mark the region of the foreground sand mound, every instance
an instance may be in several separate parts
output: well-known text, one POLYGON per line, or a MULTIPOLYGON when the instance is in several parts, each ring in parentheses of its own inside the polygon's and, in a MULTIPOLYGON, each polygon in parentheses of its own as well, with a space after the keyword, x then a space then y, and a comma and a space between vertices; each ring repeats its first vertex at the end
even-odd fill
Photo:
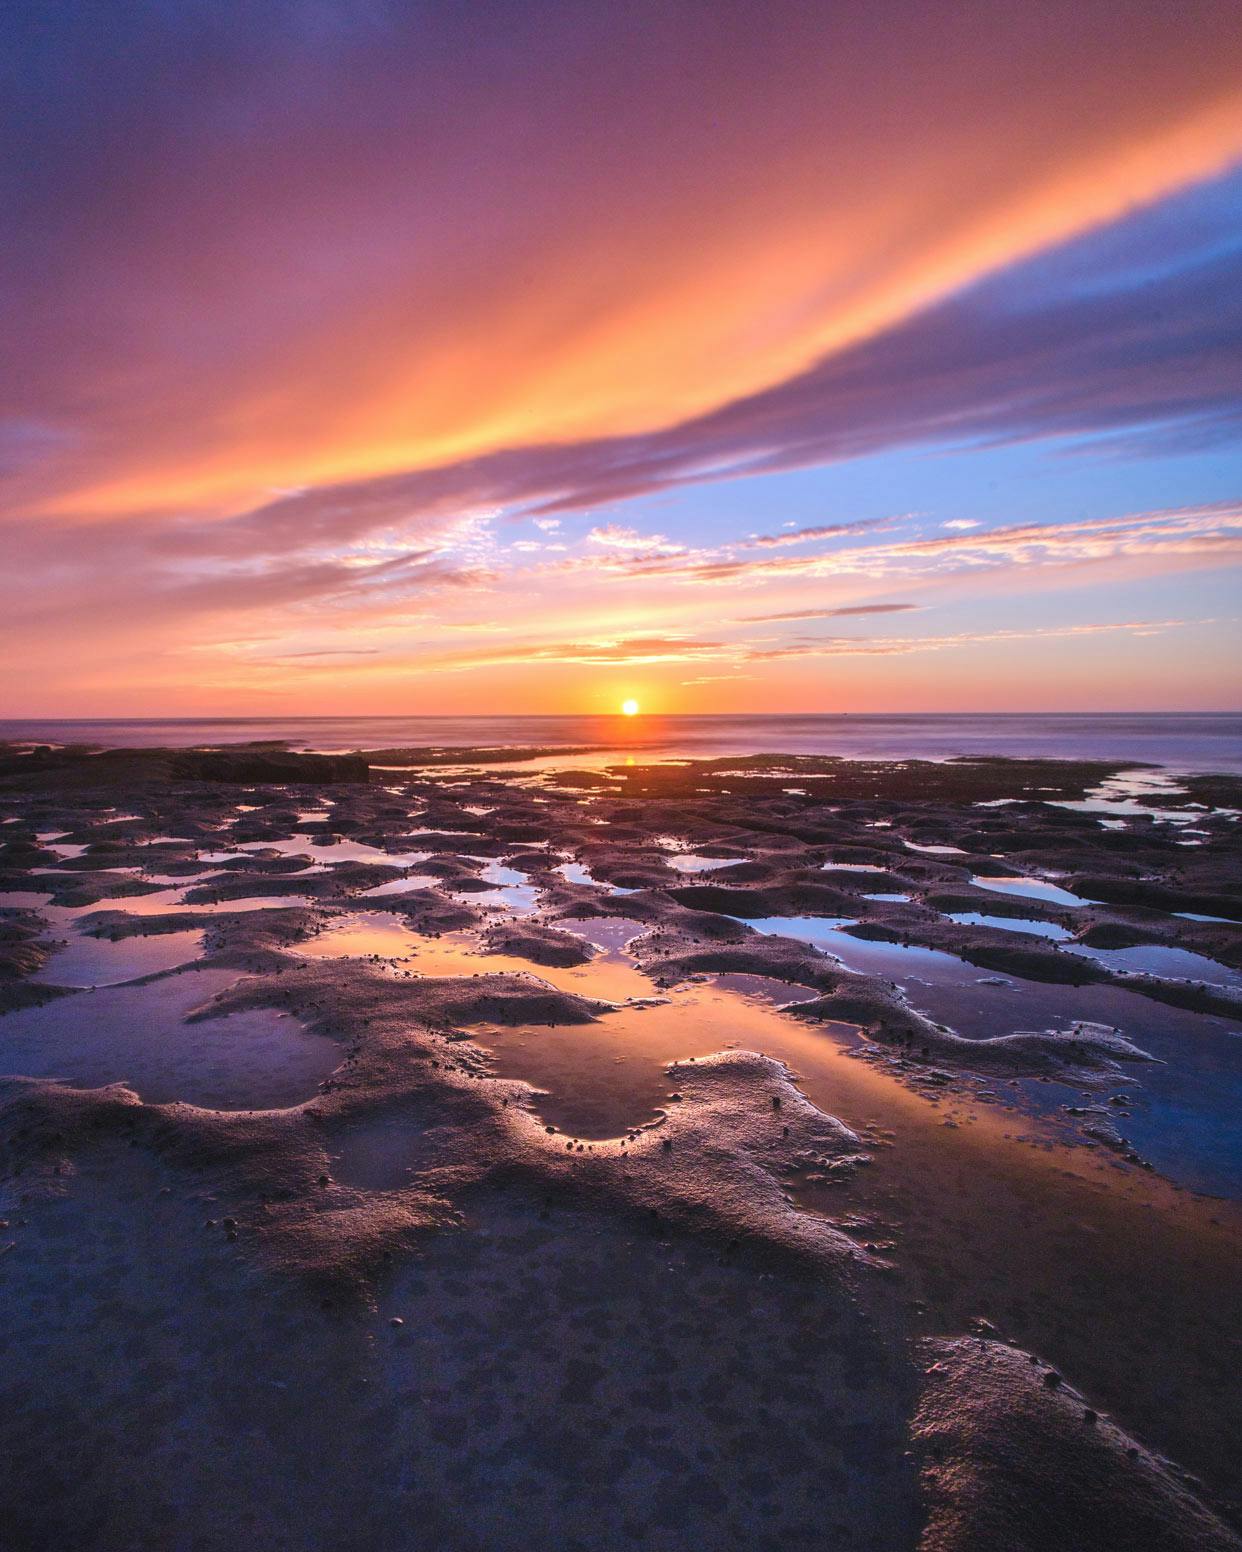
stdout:
POLYGON ((963 1338, 929 1345, 928 1382, 911 1430, 923 1460, 923 1483, 929 1518, 920 1546, 922 1552, 1182 1552, 1238 1552, 1242 1542, 1197 1499, 1177 1472, 1090 1408, 1056 1373, 1018 1350, 998 1342, 963 1338))

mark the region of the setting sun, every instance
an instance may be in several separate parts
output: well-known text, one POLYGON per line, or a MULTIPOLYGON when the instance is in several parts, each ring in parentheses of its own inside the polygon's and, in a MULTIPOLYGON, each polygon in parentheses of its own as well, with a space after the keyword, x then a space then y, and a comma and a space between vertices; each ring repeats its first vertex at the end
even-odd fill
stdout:
POLYGON ((631 717, 637 715, 640 709, 638 701, 631 698, 622 702, 621 707, 621 711, 624 716, 631 717))

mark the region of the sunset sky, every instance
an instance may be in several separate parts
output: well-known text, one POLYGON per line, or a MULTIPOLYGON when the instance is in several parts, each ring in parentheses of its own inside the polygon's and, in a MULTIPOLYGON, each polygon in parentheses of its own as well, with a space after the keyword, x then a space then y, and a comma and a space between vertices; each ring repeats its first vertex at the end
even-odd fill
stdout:
POLYGON ((11 3, 3 27, 0 450, 0 716, 613 710, 631 695, 652 711, 1237 708, 1242 639, 1242 25, 1236 0, 855 0, 579 0, 11 3))

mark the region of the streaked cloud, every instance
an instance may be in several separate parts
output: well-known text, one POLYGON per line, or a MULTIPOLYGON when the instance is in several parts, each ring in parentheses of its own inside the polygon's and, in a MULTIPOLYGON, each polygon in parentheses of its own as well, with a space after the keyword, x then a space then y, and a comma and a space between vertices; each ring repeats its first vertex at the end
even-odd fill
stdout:
POLYGON ((57 709, 165 706, 180 693, 230 709, 239 699, 374 691, 374 709, 402 709, 434 672, 490 663, 493 689, 470 690, 482 708, 542 664, 548 708, 614 668, 650 671, 652 683, 699 688, 754 678, 753 698, 818 696, 814 660, 992 649, 1022 642, 1141 640, 1137 619, 1191 618, 1194 588, 1242 560, 1242 497, 1201 456, 1237 459, 1242 445, 1242 82, 1229 0, 1054 0, 1025 10, 981 0, 835 7, 752 0, 668 0, 539 8, 331 0, 240 8, 161 4, 45 9, 17 0, 5 27, 0 176, 10 237, 0 261, 7 334, 0 364, 0 642, 10 663, 37 662, 57 709), (934 500, 935 470, 1002 448, 1034 448, 1060 467, 1128 469, 1103 496, 1016 507, 1003 480, 966 500, 934 500), (891 615, 885 636, 792 636, 795 623, 891 615), (844 480, 808 494, 797 471, 829 472, 875 459, 868 500, 844 480), (1058 589, 1076 592, 1045 630, 1010 621, 1013 599, 1041 609, 1058 589), (935 610, 936 635, 900 634, 919 607, 935 610), (1169 464, 1199 457, 1195 479, 1173 490, 1169 464), (1167 476, 1157 491, 1132 471, 1141 463, 1167 476))
POLYGON ((1012 525, 965 533, 863 544, 808 555, 753 558, 724 551, 687 551, 669 556, 648 550, 619 555, 579 556, 554 563, 553 569, 565 572, 599 571, 704 584, 728 581, 739 583, 861 575, 876 579, 1013 567, 1029 568, 1127 558, 1173 560, 1209 557, 1214 563, 1242 559, 1242 504, 1230 503, 1204 509, 1134 514, 1118 518, 1086 519, 1076 522, 1012 525))
POLYGON ((911 603, 876 603, 821 609, 812 608, 781 611, 773 613, 741 616, 739 623, 762 623, 834 618, 838 617, 878 615, 918 610, 922 606, 911 603))
MULTIPOLYGON (((3 176, 11 231, 4 276, 9 324, 0 393, 49 444, 46 457, 24 456, 9 485, 14 507, 88 515, 252 508, 262 488, 338 485, 474 460, 501 450, 701 426, 677 460, 683 474, 747 458, 795 456, 895 430, 893 405, 870 402, 868 380, 893 388, 893 367, 915 366, 907 430, 942 420, 918 382, 931 336, 901 326, 981 278, 1226 167, 1242 150, 1235 7, 1226 0, 1188 0, 1174 8, 1125 0, 1046 0, 1034 14, 985 1, 827 8, 783 0, 724 0, 707 27, 693 2, 476 10, 465 47, 459 8, 443 3, 214 8, 141 0, 121 10, 77 7, 46 27, 33 0, 15 0, 8 23, 3 176), (825 398, 851 411, 841 431, 794 431, 825 398), (759 436, 755 410, 785 383, 769 436, 759 436), (706 418, 728 404, 747 404, 716 427, 706 418)), ((659 478, 660 446, 594 471, 609 500, 659 478)), ((964 337, 930 328, 956 364, 979 345, 969 314, 946 302, 964 337)))
POLYGON ((610 523, 602 526, 593 527, 586 535, 586 541, 611 550, 645 554, 676 554, 681 552, 682 546, 670 544, 664 535, 643 535, 633 529, 610 523))

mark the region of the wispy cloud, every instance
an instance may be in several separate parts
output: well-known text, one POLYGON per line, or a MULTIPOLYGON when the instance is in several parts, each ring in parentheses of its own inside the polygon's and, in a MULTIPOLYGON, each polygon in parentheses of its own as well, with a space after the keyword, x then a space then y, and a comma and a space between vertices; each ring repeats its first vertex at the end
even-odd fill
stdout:
POLYGON ((649 551, 615 555, 572 557, 554 566, 563 571, 600 571, 694 583, 741 582, 860 576, 876 579, 934 575, 1003 567, 1030 568, 1124 558, 1209 558, 1214 562, 1242 559, 1242 504, 1224 503, 1213 506, 1056 523, 1026 523, 970 532, 859 545, 801 556, 754 558, 726 550, 684 552, 670 557, 649 551))
POLYGON ((765 535, 751 535, 740 544, 739 548, 774 548, 805 544, 814 541, 838 538, 863 532, 888 529, 894 526, 898 519, 869 519, 800 528, 789 532, 765 535))
MULTIPOLYGON (((138 704, 150 685, 205 698, 337 676, 341 686, 392 677, 391 704, 433 692, 421 669, 542 665, 558 688, 626 664, 705 685, 783 656, 941 651, 1021 638, 971 634, 973 604, 1064 585, 1147 586, 1100 613, 1176 613, 1166 579, 1242 560, 1242 506, 1190 506, 1196 494, 1234 494, 1214 471, 1174 510, 1115 515, 1118 495, 1037 503, 945 501, 919 487, 910 465, 1020 443, 1118 458, 1242 445, 1242 248, 1236 243, 1242 120, 1231 0, 1144 7, 1143 27, 1103 28, 1077 0, 1047 0, 1038 17, 980 0, 945 8, 807 6, 800 0, 716 7, 652 5, 637 31, 626 6, 475 7, 466 51, 458 6, 347 4, 61 6, 51 27, 36 0, 14 0, 0 167, 10 241, 0 261, 7 329, 0 365, 0 639, 8 664, 39 664, 41 696, 71 696, 89 712, 138 704), (844 470, 829 501, 809 468, 902 450, 857 509, 844 470), (802 638, 786 626, 889 614, 884 637, 802 638), (936 635, 906 637, 907 592, 935 608, 936 635), (897 515, 873 518, 881 489, 897 515)), ((5 695, 36 693, 17 672, 5 695)))
POLYGON ((878 615, 915 611, 924 606, 911 603, 878 603, 828 608, 815 608, 797 609, 764 614, 746 615, 740 617, 740 623, 762 623, 834 618, 838 617, 878 615))
MULTIPOLYGON (((915 655, 983 645, 1085 638, 1110 635, 1153 636, 1184 628, 1213 624, 1211 619, 1165 619, 1071 624, 906 636, 860 637, 847 636, 803 637, 769 644, 685 637, 651 637, 519 643, 475 653, 435 658, 435 665, 442 669, 479 669, 503 664, 534 665, 559 664, 596 667, 634 666, 711 661, 723 661, 738 667, 787 660, 863 656, 915 655)), ((708 676, 701 676, 695 683, 708 682, 708 676)), ((738 677, 733 673, 709 677, 738 677)))
POLYGON ((790 658, 912 655, 983 645, 1085 638, 1107 635, 1152 636, 1191 626, 1213 624, 1211 620, 1162 620, 1071 624, 1022 629, 1002 629, 972 632, 966 631, 936 636, 871 638, 830 638, 769 648, 747 649, 745 656, 746 661, 761 662, 790 658))
POLYGON ((683 547, 669 542, 665 536, 657 534, 641 534, 632 528, 610 523, 600 526, 594 526, 586 535, 587 541, 608 549, 631 553, 654 554, 682 554, 683 547))

